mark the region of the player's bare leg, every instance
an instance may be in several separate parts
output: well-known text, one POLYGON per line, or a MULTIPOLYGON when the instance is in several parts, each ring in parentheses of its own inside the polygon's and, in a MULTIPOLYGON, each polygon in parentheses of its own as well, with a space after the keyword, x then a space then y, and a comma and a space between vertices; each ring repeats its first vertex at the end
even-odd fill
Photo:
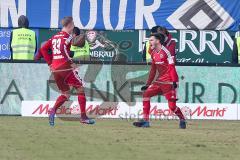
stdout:
POLYGON ((54 107, 50 109, 48 115, 49 113, 49 122, 50 126, 54 126, 54 121, 56 112, 58 108, 64 104, 64 102, 68 100, 70 96, 69 91, 65 91, 67 92, 62 92, 62 93, 57 99, 54 105, 54 107))
POLYGON ((84 89, 81 85, 81 87, 75 87, 76 90, 78 95, 78 100, 81 112, 80 122, 86 124, 94 124, 95 122, 94 120, 87 117, 86 112, 86 99, 84 91, 84 89))

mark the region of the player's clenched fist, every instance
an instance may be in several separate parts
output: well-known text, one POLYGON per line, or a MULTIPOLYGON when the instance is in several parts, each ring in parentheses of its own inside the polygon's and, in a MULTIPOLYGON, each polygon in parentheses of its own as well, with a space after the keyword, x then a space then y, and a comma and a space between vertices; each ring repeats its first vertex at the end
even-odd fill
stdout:
POLYGON ((148 90, 146 89, 150 86, 146 85, 141 87, 141 91, 143 91, 148 90))
POLYGON ((173 82, 173 87, 174 89, 178 88, 178 86, 176 82, 173 82))

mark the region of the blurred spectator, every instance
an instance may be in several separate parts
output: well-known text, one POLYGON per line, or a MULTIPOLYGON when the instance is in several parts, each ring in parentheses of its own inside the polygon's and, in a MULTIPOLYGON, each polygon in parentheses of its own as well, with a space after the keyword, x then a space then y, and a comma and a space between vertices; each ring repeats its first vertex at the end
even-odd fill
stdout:
POLYGON ((14 60, 32 60, 34 59, 34 55, 36 51, 37 47, 37 43, 36 36, 35 32, 29 29, 28 30, 29 24, 29 22, 27 17, 23 15, 21 15, 18 20, 18 26, 19 28, 13 30, 10 37, 10 44, 11 58, 14 60))
POLYGON ((237 33, 236 31, 235 38, 233 36, 232 38, 236 40, 234 40, 233 51, 233 63, 240 63, 240 24, 239 26, 239 30, 237 33))
MULTIPOLYGON (((81 61, 86 61, 90 60, 90 53, 89 42, 88 44, 87 40, 85 40, 85 45, 82 47, 75 46, 71 46, 71 54, 70 56, 81 61)), ((73 32, 73 36, 77 36, 80 35, 80 29, 78 27, 74 27, 73 32)), ((83 32, 82 34, 84 34, 83 32)))

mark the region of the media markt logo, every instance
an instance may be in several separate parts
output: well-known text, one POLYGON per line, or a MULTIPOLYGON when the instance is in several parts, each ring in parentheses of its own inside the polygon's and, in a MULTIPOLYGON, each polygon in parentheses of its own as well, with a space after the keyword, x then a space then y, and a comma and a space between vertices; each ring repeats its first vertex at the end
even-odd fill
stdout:
POLYGON ((223 29, 227 29, 234 21, 234 20, 216 0, 188 0, 182 5, 171 15, 167 18, 168 22, 175 28, 180 29, 218 29, 216 30, 223 29))
POLYGON ((200 117, 220 118, 224 118, 226 113, 228 109, 228 107, 212 107, 214 108, 204 105, 200 105, 195 107, 192 106, 192 108, 189 106, 185 106, 181 107, 181 110, 185 117, 190 119, 194 118, 193 117, 198 119, 200 117))
POLYGON ((190 107, 186 106, 185 106, 181 108, 181 110, 185 118, 187 118, 191 119, 191 111, 190 107))

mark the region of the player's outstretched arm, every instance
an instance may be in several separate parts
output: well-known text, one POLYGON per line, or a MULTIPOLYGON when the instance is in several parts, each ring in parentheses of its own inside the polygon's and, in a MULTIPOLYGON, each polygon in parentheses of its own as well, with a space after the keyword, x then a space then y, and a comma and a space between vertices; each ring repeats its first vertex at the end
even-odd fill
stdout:
POLYGON ((173 81, 174 82, 178 82, 179 81, 177 72, 175 66, 176 65, 169 65, 170 71, 170 75, 173 81))
POLYGON ((148 79, 146 84, 147 86, 151 85, 151 84, 155 77, 156 73, 156 66, 154 62, 154 60, 151 65, 151 69, 150 70, 148 79))
POLYGON ((52 54, 51 56, 48 52, 51 48, 51 39, 49 39, 40 49, 39 51, 48 65, 51 65, 52 61, 52 54))
POLYGON ((176 88, 177 88, 177 83, 179 80, 175 65, 175 57, 173 56, 168 59, 169 66, 169 70, 171 78, 173 82, 173 87, 176 88))

